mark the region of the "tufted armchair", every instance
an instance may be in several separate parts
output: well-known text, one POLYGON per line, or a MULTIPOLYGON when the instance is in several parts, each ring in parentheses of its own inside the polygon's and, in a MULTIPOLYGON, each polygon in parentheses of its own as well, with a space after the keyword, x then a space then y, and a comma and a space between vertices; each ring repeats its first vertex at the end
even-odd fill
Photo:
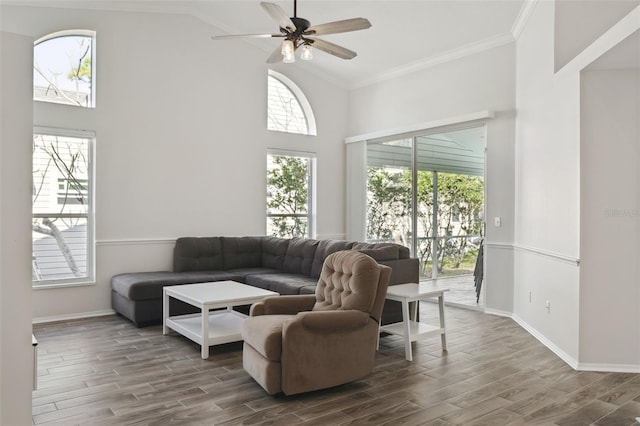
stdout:
POLYGON ((243 355, 243 368, 270 394, 282 392, 288 395, 335 386, 359 379, 369 374, 373 370, 382 309, 392 268, 379 264, 369 256, 356 251, 339 251, 328 256, 325 260, 314 295, 297 295, 269 297, 251 307, 250 316, 243 322, 242 335, 244 340, 243 355))

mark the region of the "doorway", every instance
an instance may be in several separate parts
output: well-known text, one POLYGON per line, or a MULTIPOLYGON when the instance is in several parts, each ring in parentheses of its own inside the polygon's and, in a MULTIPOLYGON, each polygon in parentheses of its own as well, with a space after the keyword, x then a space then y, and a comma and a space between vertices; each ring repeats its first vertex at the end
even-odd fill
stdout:
POLYGON ((421 280, 445 280, 452 291, 447 295, 448 303, 482 309, 484 305, 483 291, 477 292, 474 274, 484 235, 484 175, 486 131, 485 125, 469 127, 460 127, 421 133, 401 138, 393 138, 367 143, 367 219, 366 224, 367 240, 373 242, 393 242, 407 246, 415 257, 419 258, 421 280))

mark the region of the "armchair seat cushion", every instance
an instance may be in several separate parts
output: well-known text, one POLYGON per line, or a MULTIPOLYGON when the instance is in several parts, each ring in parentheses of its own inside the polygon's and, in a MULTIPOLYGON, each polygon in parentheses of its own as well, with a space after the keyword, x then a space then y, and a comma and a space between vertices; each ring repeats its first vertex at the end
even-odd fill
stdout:
POLYGON ((243 340, 253 348, 258 353, 270 361, 280 361, 282 350, 282 331, 284 322, 296 316, 294 315, 287 315, 281 314, 279 315, 264 315, 246 318, 243 324, 242 333, 243 340))

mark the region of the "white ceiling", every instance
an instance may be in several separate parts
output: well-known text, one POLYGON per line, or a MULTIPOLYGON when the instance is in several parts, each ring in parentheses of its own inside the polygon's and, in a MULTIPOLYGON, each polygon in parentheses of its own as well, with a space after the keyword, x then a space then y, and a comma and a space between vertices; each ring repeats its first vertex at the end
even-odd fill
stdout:
MULTIPOLYGON (((519 15, 524 0, 459 0, 367 1, 299 0, 297 7, 298 16, 310 20, 312 25, 357 17, 367 18, 373 26, 369 29, 355 32, 323 36, 322 38, 356 51, 359 55, 352 60, 342 60, 322 52, 314 53, 313 65, 351 87, 357 86, 400 72, 405 69, 423 66, 452 56, 466 54, 513 41, 512 29, 519 15)), ((262 9, 257 1, 189 1, 203 18, 209 17, 220 23, 221 31, 216 34, 268 33, 277 32, 278 27, 262 9)), ((260 39, 258 45, 265 50, 265 59, 280 44, 278 39, 260 39)), ((273 1, 293 16, 293 0, 285 1, 273 1)), ((214 43, 234 43, 245 42, 227 40, 214 43)))
MULTIPOLYGON (((300 0, 297 5, 297 16, 310 20, 311 25, 357 17, 367 18, 373 24, 370 29, 355 32, 323 36, 325 40, 341 45, 357 52, 358 56, 351 60, 343 60, 319 51, 315 51, 312 63, 308 64, 299 61, 288 66, 311 67, 337 83, 353 88, 408 71, 508 43, 514 40, 513 34, 526 1, 518 0, 300 0)), ((185 13, 193 15, 214 26, 211 35, 254 33, 278 33, 278 27, 264 11, 257 0, 120 0, 10 1, 4 3, 77 8, 185 13)), ((241 40, 211 40, 213 51, 218 43, 251 43, 263 50, 265 60, 278 45, 280 39, 261 39, 241 40)), ((293 0, 271 0, 293 16, 293 0)))

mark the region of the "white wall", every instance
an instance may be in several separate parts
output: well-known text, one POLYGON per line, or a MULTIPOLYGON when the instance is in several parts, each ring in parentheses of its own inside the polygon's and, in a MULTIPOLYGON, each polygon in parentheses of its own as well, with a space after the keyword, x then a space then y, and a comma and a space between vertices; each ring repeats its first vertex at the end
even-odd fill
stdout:
POLYGON ((32 111, 32 85, 31 70, 33 61, 32 38, 3 31, 0 34, 0 91, 2 95, 0 102, 0 233, 2 237, 0 244, 0 424, 10 426, 31 425, 31 396, 33 372, 33 352, 31 342, 31 245, 30 241, 31 185, 32 111))
POLYGON ((515 258, 514 317, 574 367, 578 359, 578 329, 579 272, 577 264, 579 253, 579 80, 577 75, 559 79, 554 76, 554 2, 537 2, 517 44, 516 86, 518 115, 516 129, 515 243, 517 248, 515 258), (549 310, 544 306, 548 300, 550 305, 549 310))
MULTIPOLYGON (((583 10, 579 18, 605 25, 596 34, 580 31, 584 44, 588 41, 584 36, 598 40, 579 52, 572 52, 573 59, 556 74, 558 52, 566 56, 567 51, 553 52, 560 46, 567 46, 574 42, 565 31, 553 32, 556 9, 554 3, 538 1, 517 44, 516 201, 516 240, 514 317, 526 328, 575 368, 587 370, 640 371, 640 318, 638 307, 640 292, 637 283, 639 253, 637 167, 640 134, 637 121, 640 111, 640 79, 637 71, 580 71, 589 63, 609 51, 627 34, 638 29, 640 21, 624 18, 612 24, 611 17, 620 13, 620 3, 603 2, 583 10), (627 211, 627 217, 614 217, 616 210, 627 211)), ((620 63, 620 55, 613 55, 614 62, 620 63)), ((638 17, 637 7, 629 16, 638 17)))
POLYGON ((591 44, 603 33, 622 18, 640 3, 640 0, 608 0, 604 1, 582 0, 555 0, 555 15, 554 26, 555 36, 554 45, 555 71, 559 70, 591 44))
POLYGON ((628 365, 640 370, 640 287, 637 282, 640 271, 640 201, 638 160, 640 156, 640 71, 635 69, 586 71, 582 73, 581 90, 581 279, 580 306, 580 362, 590 366, 599 365, 616 370, 628 365))
POLYGON ((492 221, 487 227, 486 240, 486 269, 485 273, 486 305, 488 310, 505 313, 512 312, 513 288, 513 252, 512 248, 514 219, 513 209, 514 185, 514 165, 515 47, 513 43, 425 69, 397 78, 353 90, 350 95, 349 136, 353 136, 399 128, 490 110, 495 111, 495 118, 489 120, 487 128, 486 183, 487 218, 501 216, 503 227, 495 228, 492 221))
POLYGON ((306 94, 316 115, 319 136, 311 137, 266 131, 267 53, 243 41, 213 42, 210 38, 216 31, 209 25, 190 16, 154 13, 86 11, 71 9, 24 8, 3 6, 1 19, 3 28, 19 28, 37 38, 54 31, 78 28, 95 30, 97 34, 96 108, 92 110, 36 103, 34 113, 34 124, 85 128, 96 131, 96 193, 97 285, 59 289, 35 290, 33 317, 38 319, 108 312, 110 308, 110 276, 120 272, 170 269, 173 240, 179 236, 257 235, 265 233, 266 148, 290 149, 318 153, 317 236, 343 236, 345 232, 344 144, 347 110, 347 92, 299 68, 280 64, 276 70, 292 79, 306 94))

